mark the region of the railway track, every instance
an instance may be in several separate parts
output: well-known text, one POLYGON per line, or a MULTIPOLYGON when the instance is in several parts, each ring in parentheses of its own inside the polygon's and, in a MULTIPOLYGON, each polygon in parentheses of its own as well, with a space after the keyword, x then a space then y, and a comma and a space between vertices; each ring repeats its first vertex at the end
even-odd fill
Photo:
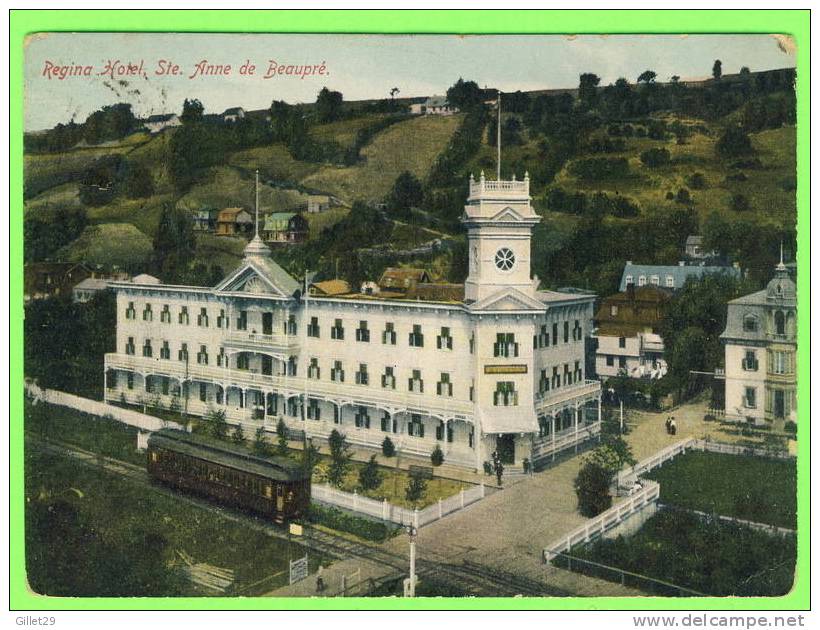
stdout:
MULTIPOLYGON (((269 536, 285 540, 289 539, 287 531, 282 527, 251 514, 228 509, 198 497, 178 492, 170 488, 153 483, 143 467, 114 458, 98 454, 69 443, 46 438, 32 433, 26 433, 26 447, 74 459, 86 465, 98 468, 147 486, 153 490, 250 527, 269 536)), ((417 573, 421 579, 427 577, 456 587, 474 596, 567 596, 573 594, 538 581, 465 560, 458 563, 445 558, 422 558, 417 561, 417 573)), ((357 558, 377 563, 390 568, 395 576, 406 575, 408 560, 404 554, 395 552, 380 545, 357 541, 306 525, 306 535, 299 539, 299 543, 326 556, 339 560, 357 558)))

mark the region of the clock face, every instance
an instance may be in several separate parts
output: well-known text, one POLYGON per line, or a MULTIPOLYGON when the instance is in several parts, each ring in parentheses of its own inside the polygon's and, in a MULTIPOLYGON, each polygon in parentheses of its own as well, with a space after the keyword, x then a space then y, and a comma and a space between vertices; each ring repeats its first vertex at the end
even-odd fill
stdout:
POLYGON ((515 266, 515 255, 511 249, 505 247, 498 250, 495 255, 495 264, 498 269, 502 271, 509 271, 515 266))

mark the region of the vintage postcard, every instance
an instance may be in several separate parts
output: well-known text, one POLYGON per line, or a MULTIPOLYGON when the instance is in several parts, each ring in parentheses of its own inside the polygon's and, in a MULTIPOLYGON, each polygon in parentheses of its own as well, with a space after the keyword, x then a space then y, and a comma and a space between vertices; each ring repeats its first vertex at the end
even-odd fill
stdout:
POLYGON ((798 470, 808 450, 807 368, 798 358, 808 319, 798 313, 800 274, 809 274, 798 225, 798 142, 809 120, 799 118, 800 42, 791 34, 416 34, 108 32, 30 32, 23 43, 21 206, 12 206, 24 233, 20 426, 25 589, 42 604, 98 598, 201 598, 190 606, 241 606, 251 598, 345 607, 344 599, 482 606, 482 598, 516 598, 552 609, 602 598, 640 608, 641 596, 738 606, 795 597, 803 495, 798 502, 798 470))

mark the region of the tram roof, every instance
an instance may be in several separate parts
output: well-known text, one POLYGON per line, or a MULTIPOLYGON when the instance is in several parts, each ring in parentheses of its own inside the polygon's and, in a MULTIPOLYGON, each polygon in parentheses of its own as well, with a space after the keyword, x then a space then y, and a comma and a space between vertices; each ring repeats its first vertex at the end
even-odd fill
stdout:
POLYGON ((252 474, 281 481, 296 481, 304 479, 306 475, 301 465, 285 457, 263 456, 252 454, 246 448, 205 435, 165 428, 151 434, 148 445, 165 448, 252 474))

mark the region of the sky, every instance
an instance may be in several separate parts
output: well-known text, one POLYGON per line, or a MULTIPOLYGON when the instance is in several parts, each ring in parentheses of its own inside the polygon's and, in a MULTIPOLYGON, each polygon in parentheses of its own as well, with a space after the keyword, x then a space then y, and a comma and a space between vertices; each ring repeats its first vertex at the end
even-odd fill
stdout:
POLYGON ((236 105, 248 110, 268 108, 272 100, 312 103, 322 86, 342 92, 346 101, 388 97, 392 87, 399 87, 399 97, 442 95, 459 77, 506 91, 577 87, 579 74, 590 71, 601 77, 601 86, 625 76, 632 83, 643 70, 654 70, 660 82, 675 74, 686 80, 709 77, 715 59, 721 59, 724 74, 736 73, 744 65, 754 71, 795 66, 793 41, 778 35, 472 35, 384 35, 53 33, 32 35, 27 42, 25 60, 26 131, 40 130, 73 120, 81 123, 92 112, 105 105, 129 101, 137 116, 181 111, 184 98, 199 98, 208 113, 218 113, 236 105), (278 75, 265 79, 271 60, 281 65, 308 66, 317 74, 307 76, 278 75), (142 66, 145 75, 125 76, 103 74, 109 61, 142 66), (231 75, 190 77, 200 62, 231 67, 231 75), (57 67, 88 67, 87 73, 58 79, 57 67), (162 60, 179 65, 179 76, 157 74, 162 60), (257 67, 253 75, 239 73, 246 61, 257 67))

